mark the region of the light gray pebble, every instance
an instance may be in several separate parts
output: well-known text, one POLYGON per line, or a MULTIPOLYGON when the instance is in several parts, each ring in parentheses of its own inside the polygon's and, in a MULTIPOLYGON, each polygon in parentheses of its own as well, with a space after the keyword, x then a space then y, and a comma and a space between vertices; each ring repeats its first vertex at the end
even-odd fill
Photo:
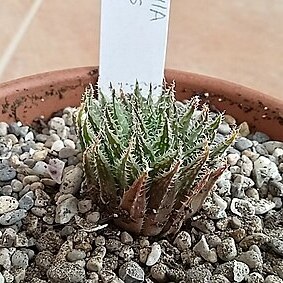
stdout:
POLYGON ((42 161, 37 161, 32 169, 34 173, 35 174, 39 176, 50 177, 48 170, 48 164, 46 162, 42 161))
POLYGON ((12 264, 13 266, 17 268, 21 268, 26 269, 28 266, 29 260, 28 255, 20 250, 16 250, 13 254, 11 258, 12 264))
POLYGON ((53 146, 54 142, 58 141, 59 139, 60 141, 60 138, 57 134, 53 133, 49 136, 48 137, 44 145, 45 147, 50 148, 53 146))
POLYGON ((34 133, 30 131, 24 136, 24 140, 27 141, 33 141, 35 137, 34 138, 34 133))
POLYGON ((83 259, 86 257, 86 253, 82 250, 73 249, 72 251, 68 252, 67 257, 67 259, 71 262, 83 259))
MULTIPOLYGON (((192 268, 188 270, 187 274, 188 276, 188 282, 203 283, 210 283, 211 281, 212 274, 210 270, 203 265, 199 265, 201 266, 192 267, 192 268)), ((169 270, 170 272, 170 269, 169 270)))
POLYGON ((26 232, 21 232, 17 234, 15 240, 15 247, 27 247, 29 244, 29 240, 26 235, 26 232))
POLYGON ((35 206, 41 207, 45 207, 49 204, 50 200, 51 200, 49 195, 44 191, 41 189, 36 189, 35 192, 35 206))
POLYGON ((48 168, 48 172, 51 179, 53 179, 56 183, 61 184, 62 180, 62 177, 65 165, 65 162, 59 159, 55 158, 49 160, 48 168))
POLYGON ((249 274, 246 278, 246 282, 249 283, 264 283, 264 278, 260 273, 256 272, 253 272, 249 274))
POLYGON ((242 282, 246 278, 249 273, 249 267, 245 263, 234 260, 232 260, 219 265, 216 269, 215 272, 215 274, 221 274, 228 278, 230 281, 235 282, 242 282))
POLYGON ((119 257, 123 259, 125 261, 129 261, 133 259, 135 255, 133 248, 128 245, 123 245, 119 254, 119 257))
POLYGON ((217 257, 216 250, 214 249, 210 249, 206 240, 205 236, 203 235, 200 241, 194 246, 193 251, 195 252, 207 261, 212 263, 216 263, 217 261, 217 257))
POLYGON ((39 217, 43 217, 47 212, 45 208, 43 207, 32 207, 31 210, 31 212, 35 215, 39 217))
POLYGON ((100 217, 100 213, 97 211, 95 211, 90 213, 86 216, 86 220, 91 223, 97 223, 99 221, 100 217))
POLYGON ((221 239, 218 235, 212 234, 208 235, 205 236, 205 237, 210 248, 216 248, 218 244, 219 245, 221 243, 221 239))
POLYGON ((1 194, 4 196, 11 196, 13 192, 12 186, 10 185, 6 185, 2 187, 1 190, 1 194))
POLYGON ((51 118, 48 124, 49 124, 50 129, 56 130, 57 131, 61 130, 65 128, 65 122, 63 118, 59 117, 55 117, 51 118))
POLYGON ((268 241, 268 245, 272 250, 273 251, 277 254, 281 256, 283 256, 283 241, 277 238, 273 238, 275 237, 271 238, 269 242, 268 241))
POLYGON ((28 212, 24 209, 18 209, 6 213, 0 216, 0 225, 2 225, 7 226, 12 225, 24 218, 26 217, 27 213, 28 212))
POLYGON ((253 145, 252 141, 244 137, 241 137, 236 140, 235 145, 234 145, 237 150, 242 151, 252 147, 253 145))
POLYGON ((19 142, 17 137, 13 134, 9 134, 6 136, 6 140, 10 140, 14 146, 16 144, 19 142))
POLYGON ((10 165, 0 164, 0 182, 6 182, 10 181, 15 178, 17 173, 16 174, 16 170, 12 167, 8 166, 10 165))
POLYGON ((47 272, 47 276, 51 282, 58 283, 79 283, 84 282, 86 278, 85 269, 82 267, 74 263, 73 263, 61 261, 57 262, 53 262, 55 263, 49 268, 47 272))
POLYGON ((155 279, 158 282, 162 283, 163 282, 168 282, 167 271, 168 267, 164 264, 163 263, 159 263, 151 267, 150 274, 154 280, 155 279))
POLYGON ((64 148, 64 142, 61 140, 56 140, 58 141, 54 141, 53 145, 51 147, 51 151, 55 151, 58 152, 62 149, 64 148))
POLYGON ((103 264, 103 260, 102 258, 98 256, 96 256, 89 258, 89 260, 87 262, 86 266, 87 270, 96 272, 100 272, 102 270, 103 264))
POLYGON ((14 277, 8 270, 4 270, 2 273, 4 278, 5 278, 5 283, 14 283, 14 277))
POLYGON ((259 158, 260 154, 257 153, 254 149, 254 147, 251 151, 251 149, 245 150, 242 152, 242 155, 244 155, 250 159, 252 161, 254 161, 259 158))
POLYGON ((245 263, 250 267, 248 268, 255 269, 259 269, 261 268, 263 264, 263 260, 261 254, 253 250, 249 250, 251 251, 244 252, 240 254, 237 258, 237 260, 245 263))
POLYGON ((269 275, 265 278, 264 283, 283 283, 283 281, 280 277, 273 275, 269 275))
POLYGON ((261 215, 266 213, 271 210, 275 207, 275 203, 269 200, 263 199, 261 199, 257 201, 251 199, 251 202, 255 209, 255 214, 257 215, 261 215))
POLYGON ((283 183, 278 181, 270 181, 268 185, 269 192, 274 196, 279 197, 283 197, 283 183))
POLYGON ((280 197, 274 197, 273 196, 272 201, 275 205, 275 209, 280 209, 282 206, 282 198, 280 197))
POLYGON ((9 196, 0 196, 0 215, 9 212, 18 208, 19 204, 18 200, 16 198, 9 196))
MULTIPOLYGON (((1 272, 0 273, 0 283, 5 283, 5 279, 1 272)), ((0 129, 0 135, 1 133, 1 127, 0 129)))
POLYGON ((65 147, 75 149, 76 147, 76 145, 74 141, 69 139, 65 139, 64 142, 65 147))
POLYGON ((25 176, 23 180, 23 183, 24 187, 25 185, 29 185, 35 182, 39 182, 40 180, 40 178, 36 175, 27 175, 29 176, 25 176))
POLYGON ((255 145, 255 149, 257 153, 264 156, 264 155, 268 155, 268 152, 264 145, 260 144, 259 143, 256 147, 255 145))
POLYGON ((234 198, 233 198, 231 202, 230 208, 231 212, 239 216, 247 216, 254 215, 255 213, 255 208, 250 201, 244 199, 234 198))
POLYGON ((103 269, 100 273, 100 277, 102 281, 102 283, 104 283, 113 282, 116 278, 117 277, 115 273, 111 270, 103 269))
POLYGON ((75 156, 78 152, 77 150, 69 147, 66 147, 62 148, 59 152, 59 158, 64 159, 66 159, 72 156, 75 156))
POLYGON ((95 245, 98 246, 104 246, 106 242, 105 237, 101 235, 100 235, 96 237, 95 240, 95 245))
POLYGON ((231 129, 229 125, 225 122, 223 123, 221 123, 218 128, 219 129, 217 129, 220 134, 224 135, 228 135, 231 131, 231 129))
POLYGON ((19 268, 13 271, 15 272, 13 272, 14 278, 14 282, 17 283, 24 282, 26 271, 25 269, 19 268))
POLYGON ((44 161, 46 158, 48 154, 48 150, 46 149, 43 150, 35 151, 33 155, 32 156, 33 160, 38 161, 44 161))
POLYGON ((283 149, 279 148, 276 148, 272 154, 272 156, 276 157, 275 158, 276 164, 280 163, 282 161, 283 155, 283 149))
POLYGON ((55 222, 61 224, 65 224, 69 222, 78 212, 77 206, 78 202, 77 198, 76 198, 70 194, 66 195, 62 195, 62 196, 58 198, 57 203, 55 218, 55 222))
POLYGON ((283 142, 277 141, 266 141, 268 142, 264 142, 263 144, 266 149, 270 155, 271 154, 272 154, 276 148, 280 148, 283 149, 283 142))
POLYGON ((212 233, 215 231, 215 225, 213 220, 209 219, 196 219, 198 220, 193 220, 191 223, 192 226, 207 234, 212 233))
POLYGON ((85 213, 91 210, 92 206, 92 200, 91 200, 85 199, 87 200, 80 200, 78 203, 78 209, 80 213, 85 213))
POLYGON ((20 192, 23 188, 24 186, 21 181, 17 180, 18 179, 13 179, 11 183, 11 185, 13 192, 20 192))
POLYGON ((227 160, 230 166, 231 164, 232 166, 237 164, 238 160, 240 159, 240 155, 235 153, 231 153, 227 155, 227 160))
POLYGON ((239 163, 239 161, 241 161, 240 173, 239 171, 239 173, 244 175, 245 176, 250 177, 253 169, 253 163, 250 158, 245 155, 242 155, 241 159, 237 162, 239 163))
POLYGON ((11 266, 11 259, 10 257, 11 253, 8 248, 0 248, 0 267, 1 265, 4 269, 9 270, 10 270, 11 266))
POLYGON ((261 246, 263 244, 269 241, 269 237, 266 234, 262 233, 253 233, 253 234, 246 236, 239 244, 242 248, 246 249, 253 245, 261 246))
POLYGON ((237 250, 234 239, 230 237, 223 240, 222 241, 217 247, 217 254, 221 259, 225 261, 229 261, 233 259, 237 256, 237 250))
POLYGON ((245 193, 247 197, 252 198, 257 201, 259 201, 260 197, 259 192, 256 188, 250 188, 246 190, 245 193))
POLYGON ((44 142, 42 143, 46 142, 46 141, 48 137, 48 135, 44 134, 37 134, 35 137, 36 140, 40 142, 44 142))
POLYGON ((119 241, 121 240, 113 239, 109 238, 111 239, 106 240, 106 242, 105 246, 108 251, 112 252, 119 251, 121 249, 122 245, 123 244, 119 241))
POLYGON ((9 227, 7 228, 3 231, 3 233, 1 241, 1 245, 4 247, 10 247, 14 246, 17 235, 16 231, 13 229, 9 227))
POLYGON ((174 245, 181 251, 184 251, 190 248, 191 246, 191 238, 190 234, 186 231, 182 231, 178 233, 174 241, 174 245))
POLYGON ((5 137, 8 133, 8 129, 9 125, 5 122, 0 122, 0 135, 1 137, 5 137))
POLYGON ((33 191, 29 191, 31 192, 28 192, 20 198, 19 203, 19 207, 28 211, 29 210, 33 207, 34 203, 34 195, 33 191))
POLYGON ((133 238, 128 232, 124 231, 121 233, 121 234, 120 238, 122 243, 125 244, 129 244, 130 246, 133 242, 134 241, 133 238))
POLYGON ((79 191, 81 184, 83 180, 83 170, 79 167, 78 166, 70 170, 64 175, 61 186, 60 187, 60 192, 64 193, 65 194, 72 193, 70 194, 75 194, 79 191))
POLYGON ((158 262, 162 252, 161 247, 157 242, 154 242, 151 247, 151 250, 147 258, 146 265, 148 266, 152 266, 158 262))
POLYGON ((269 136, 262 132, 257 132, 259 131, 255 132, 252 136, 252 139, 260 143, 262 143, 266 142, 270 140, 269 136))
POLYGON ((133 261, 131 261, 124 263, 119 269, 119 277, 126 283, 134 283, 143 282, 145 276, 144 271, 137 263, 133 261))
POLYGON ((106 247, 102 245, 98 246, 97 246, 94 251, 93 254, 93 255, 98 256, 102 258, 104 258, 107 252, 106 247))

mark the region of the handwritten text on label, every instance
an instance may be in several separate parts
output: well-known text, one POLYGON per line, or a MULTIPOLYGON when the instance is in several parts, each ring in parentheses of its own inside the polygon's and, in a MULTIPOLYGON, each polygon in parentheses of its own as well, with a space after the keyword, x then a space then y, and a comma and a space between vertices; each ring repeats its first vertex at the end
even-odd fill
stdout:
MULTIPOLYGON (((167 7, 166 0, 155 0, 153 1, 152 2, 149 10, 151 14, 151 16, 150 21, 154 21, 163 19, 166 17, 167 11, 166 13, 167 7)), ((131 5, 137 5, 142 6, 143 2, 142 0, 129 0, 131 5)))

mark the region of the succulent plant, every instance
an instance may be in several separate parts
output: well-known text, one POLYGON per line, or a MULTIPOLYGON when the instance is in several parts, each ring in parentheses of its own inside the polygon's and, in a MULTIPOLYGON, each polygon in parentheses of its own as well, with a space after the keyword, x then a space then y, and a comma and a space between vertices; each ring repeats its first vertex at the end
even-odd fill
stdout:
POLYGON ((215 183, 226 167, 226 162, 221 157, 225 151, 234 140, 237 132, 233 131, 224 141, 217 142, 217 130, 223 118, 222 114, 210 113, 207 104, 200 105, 199 97, 195 97, 184 103, 175 100, 174 85, 164 87, 163 93, 154 102, 151 89, 146 97, 142 96, 138 84, 132 94, 125 94, 121 91, 118 95, 113 90, 111 98, 106 98, 101 91, 97 93, 92 85, 86 89, 76 119, 77 127, 83 153, 84 166, 88 188, 92 191, 93 198, 100 207, 114 217, 114 222, 123 229, 138 234, 149 236, 175 234, 180 228, 184 221, 196 213, 215 183))

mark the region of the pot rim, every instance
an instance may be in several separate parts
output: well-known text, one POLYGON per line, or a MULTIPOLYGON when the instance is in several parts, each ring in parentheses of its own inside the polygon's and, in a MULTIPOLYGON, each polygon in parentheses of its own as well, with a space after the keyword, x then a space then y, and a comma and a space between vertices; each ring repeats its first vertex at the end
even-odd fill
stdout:
MULTIPOLYGON (((98 67, 88 66, 48 72, 32 75, 5 82, 0 84, 0 108, 2 105, 2 110, 1 119, 5 121, 14 121, 18 119, 24 123, 30 124, 33 118, 41 116, 41 111, 43 116, 48 117, 52 114, 51 109, 55 112, 68 106, 76 106, 79 104, 84 87, 90 83, 96 83, 99 71, 98 67)), ((188 99, 191 95, 198 94, 206 101, 223 112, 226 108, 228 113, 236 118, 239 123, 246 121, 260 131, 264 131, 272 137, 283 140, 283 131, 279 131, 283 124, 283 100, 244 86, 225 80, 200 74, 170 69, 165 69, 165 77, 168 82, 176 80, 176 96, 178 100, 188 99), (204 93, 209 93, 209 97, 203 96, 204 93)))

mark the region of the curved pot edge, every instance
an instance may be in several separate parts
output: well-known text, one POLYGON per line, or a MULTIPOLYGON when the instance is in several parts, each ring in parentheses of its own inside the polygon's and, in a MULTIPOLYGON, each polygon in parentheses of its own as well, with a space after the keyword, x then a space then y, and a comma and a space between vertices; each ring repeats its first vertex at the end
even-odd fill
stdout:
MULTIPOLYGON (((0 120, 7 121, 20 120, 24 123, 30 123, 34 118, 42 115, 47 117, 58 110, 68 106, 76 106, 78 105, 85 86, 90 82, 96 83, 98 75, 98 67, 80 67, 71 69, 55 71, 25 77, 0 84, 0 105, 2 112, 0 120)), ((283 101, 244 86, 224 80, 203 75, 170 69, 166 69, 165 76, 168 82, 176 80, 176 97, 181 100, 185 99, 194 94, 198 94, 211 104, 222 111, 226 109, 228 113, 234 116, 241 122, 245 120, 259 130, 267 132, 271 136, 283 140, 283 133, 278 133, 278 126, 283 127, 283 101), (207 92, 210 94, 208 98, 201 95, 207 92)))

